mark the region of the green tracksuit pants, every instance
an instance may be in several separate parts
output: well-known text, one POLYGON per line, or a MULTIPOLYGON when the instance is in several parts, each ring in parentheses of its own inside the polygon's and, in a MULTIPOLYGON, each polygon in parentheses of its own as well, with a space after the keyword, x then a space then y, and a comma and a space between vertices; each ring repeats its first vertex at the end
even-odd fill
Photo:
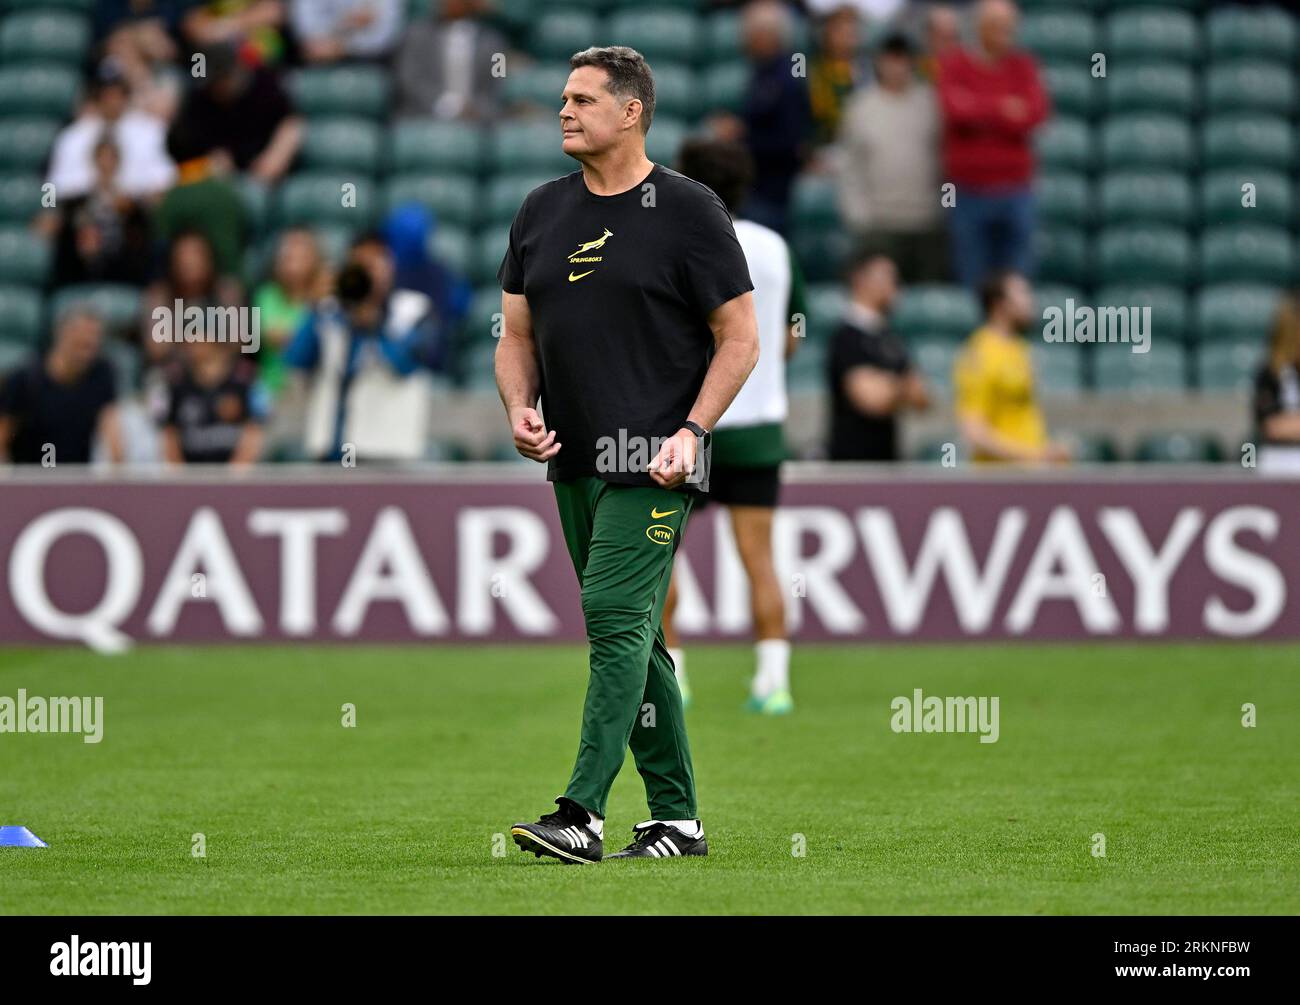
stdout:
POLYGON ((693 501, 691 492, 614 484, 592 477, 557 481, 554 485, 565 540, 579 579, 589 648, 590 670, 577 761, 564 795, 603 818, 610 789, 630 747, 645 785, 651 819, 694 819, 697 811, 693 772, 680 693, 662 632, 662 615, 674 557, 693 501))

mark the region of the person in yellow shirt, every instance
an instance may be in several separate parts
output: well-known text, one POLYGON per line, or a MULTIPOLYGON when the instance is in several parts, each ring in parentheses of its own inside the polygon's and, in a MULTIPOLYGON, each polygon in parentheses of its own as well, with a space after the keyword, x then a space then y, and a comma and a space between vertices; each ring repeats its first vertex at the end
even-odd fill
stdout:
POLYGON ((954 380, 957 413, 962 435, 974 461, 1048 463, 1068 461, 1070 452, 1064 445, 1048 439, 1045 421, 1036 399, 1031 358, 1025 335, 1034 319, 1033 291, 1025 277, 1013 272, 1001 272, 988 278, 980 290, 986 322, 969 337, 955 361, 954 380))

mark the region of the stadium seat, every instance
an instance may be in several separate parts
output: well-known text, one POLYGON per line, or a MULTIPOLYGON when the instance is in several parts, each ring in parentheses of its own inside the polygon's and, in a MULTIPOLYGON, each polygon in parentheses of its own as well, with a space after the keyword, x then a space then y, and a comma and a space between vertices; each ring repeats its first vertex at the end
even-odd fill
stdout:
POLYGON ((0 380, 1 380, 20 367, 32 356, 33 347, 23 343, 6 341, 0 338, 0 380))
POLYGON ((116 391, 119 396, 133 394, 140 389, 143 366, 140 350, 134 345, 117 338, 105 339, 101 351, 108 360, 114 371, 116 391))
POLYGON ((1195 114, 1198 108, 1197 80, 1190 67, 1177 63, 1140 63, 1132 65, 1117 65, 1110 68, 1103 84, 1108 108, 1113 114, 1146 113, 1164 114, 1186 118, 1195 114))
POLYGON ((1022 16, 1018 40, 1020 45, 1048 63, 1055 61, 1075 63, 1086 66, 1094 53, 1098 51, 1100 38, 1097 26, 1092 15, 1082 10, 1061 8, 1041 11, 1028 11, 1022 16))
POLYGON ((1200 187, 1200 210, 1203 222, 1207 225, 1224 223, 1243 224, 1260 224, 1284 227, 1291 226, 1295 220, 1295 200, 1289 178, 1280 172, 1261 169, 1243 169, 1211 172, 1202 177, 1200 187), (1253 205, 1246 205, 1244 201, 1250 191, 1246 185, 1253 186, 1253 205))
POLYGON ((1191 464, 1213 462, 1221 462, 1224 458, 1224 453, 1216 437, 1212 435, 1182 432, 1144 436, 1138 443, 1135 453, 1135 460, 1146 463, 1170 463, 1191 464))
MULTIPOLYGON (((502 96, 508 106, 525 114, 534 113, 539 109, 548 112, 555 111, 560 107, 562 94, 570 72, 567 63, 554 62, 515 69, 503 79, 502 96)), ((558 117, 555 121, 558 136, 559 122, 558 117)))
POLYGON ((812 391, 825 392, 827 385, 827 343, 806 339, 791 358, 787 366, 787 381, 790 389, 794 391, 812 391))
POLYGON ((829 282, 841 279, 843 271, 854 249, 855 238, 841 225, 837 223, 829 226, 811 227, 793 227, 789 236, 789 243, 804 272, 805 278, 810 282, 829 282))
POLYGON ((1069 446, 1072 460, 1077 463, 1113 463, 1119 460, 1119 452, 1113 439, 1106 435, 1079 433, 1067 430, 1062 435, 1063 441, 1069 446))
POLYGON ((1281 228, 1243 225, 1219 225, 1202 234, 1200 250, 1200 277, 1202 282, 1259 282, 1267 284, 1291 285, 1297 278, 1295 246, 1290 234, 1281 228))
POLYGON ((1198 347, 1197 362, 1197 386, 1203 391, 1231 391, 1240 393, 1250 390, 1253 386, 1256 373, 1265 360, 1267 343, 1261 340, 1243 340, 1206 344, 1198 347))
POLYGON ((342 172, 355 171, 368 177, 380 172, 382 153, 381 129, 370 120, 346 117, 328 118, 320 117, 308 120, 304 139, 299 156, 299 163, 303 169, 342 172))
POLYGON ((1105 228, 1100 234, 1097 247, 1097 278, 1100 283, 1147 282, 1186 285, 1193 276, 1193 255, 1191 243, 1185 230, 1164 226, 1127 225, 1105 228))
POLYGON ((0 120, 0 169, 38 171, 43 169, 60 126, 59 120, 44 118, 10 118, 0 120))
POLYGON ((485 337, 499 336, 496 327, 501 307, 502 290, 495 282, 477 287, 474 292, 465 325, 466 334, 470 343, 481 341, 485 337))
POLYGON ((1089 233, 1080 227, 1042 227, 1034 234, 1034 251, 1037 264, 1038 278, 1050 283, 1089 283, 1092 272, 1092 257, 1089 233))
POLYGON ((1025 11, 1034 11, 1058 9, 1082 10, 1096 12, 1102 10, 1110 0, 1021 0, 1019 6, 1025 11))
POLYGON ((1067 343, 1046 343, 1035 337, 1030 346, 1035 386, 1038 391, 1055 396, 1076 396, 1083 390, 1083 350, 1080 345, 1067 343))
POLYGON ((9 14, 0 23, 0 62, 7 64, 19 62, 81 64, 91 41, 91 24, 86 17, 67 11, 30 10, 9 14))
POLYGON ((1185 174, 1171 171, 1131 171, 1114 172, 1104 175, 1101 182, 1101 215, 1104 222, 1111 225, 1127 222, 1144 222, 1168 224, 1186 227, 1195 221, 1196 205, 1191 186, 1185 174))
POLYGON ((654 65, 656 109, 654 122, 658 122, 660 114, 682 120, 693 120, 700 112, 700 92, 696 72, 689 66, 677 63, 662 62, 654 65))
POLYGON ((831 226, 839 223, 836 182, 834 178, 824 175, 802 174, 796 180, 793 187, 791 201, 791 218, 795 226, 809 226, 814 227, 831 226))
POLYGON ((910 349, 912 363, 919 370, 930 387, 932 395, 946 399, 951 396, 953 381, 953 365, 959 350, 959 344, 951 340, 943 339, 919 339, 910 349))
POLYGON ((10 285, 0 285, 0 317, 4 321, 0 329, 0 341, 20 345, 26 349, 36 345, 41 338, 44 307, 40 291, 31 287, 10 285))
POLYGON ((1206 79, 1206 109, 1209 114, 1241 112, 1290 116, 1296 107, 1296 92, 1295 71, 1282 64, 1240 60, 1212 65, 1206 79))
POLYGON ((332 173, 301 173, 287 177, 275 192, 270 216, 276 226, 309 225, 320 223, 347 225, 358 231, 364 229, 375 221, 379 208, 374 184, 371 180, 332 173))
POLYGON ((829 342, 844 317, 847 298, 843 287, 837 283, 809 283, 806 288, 807 323, 805 330, 805 338, 811 341, 829 342))
POLYGON ((679 120, 666 116, 656 114, 651 129, 646 138, 646 155, 651 161, 672 167, 677 161, 679 150, 690 131, 686 124, 679 120))
POLYGON ((65 309, 73 305, 87 306, 101 317, 108 332, 115 334, 131 332, 141 321, 141 291, 136 287, 127 284, 105 283, 87 283, 64 287, 54 295, 50 304, 50 321, 55 324, 65 309))
POLYGON ((469 279, 476 284, 484 284, 496 281, 498 271, 509 245, 509 226, 497 226, 478 230, 474 236, 475 244, 472 260, 472 269, 469 279))
POLYGON ((980 323, 980 311, 973 295, 961 286, 942 284, 918 284, 904 289, 894 312, 893 327, 900 336, 908 340, 933 339, 961 340, 967 337, 980 323))
POLYGON ((1286 119, 1274 116, 1225 115, 1207 119, 1203 124, 1201 134, 1201 154, 1203 166, 1207 169, 1222 168, 1272 168, 1282 171, 1292 171, 1296 160, 1296 145, 1294 131, 1286 119))
POLYGON ((1186 120, 1166 115, 1136 113, 1111 116, 1103 125, 1101 143, 1103 160, 1107 171, 1128 167, 1155 167, 1186 171, 1193 164, 1196 151, 1191 128, 1186 120))
POLYGON ((536 19, 526 37, 527 49, 541 60, 562 61, 567 77, 567 60, 575 53, 593 44, 592 40, 602 37, 603 33, 600 18, 593 12, 574 5, 561 4, 554 9, 549 10, 536 19))
POLYGON ((45 285, 50 269, 52 256, 50 244, 35 236, 25 227, 0 227, 0 283, 39 287, 45 285))
POLYGON ((1166 60, 1192 62, 1197 58, 1200 50, 1200 32, 1196 17, 1189 12, 1152 6, 1133 9, 1118 9, 1108 16, 1106 22, 1106 52, 1109 60, 1119 63, 1124 62, 1166 60))
POLYGON ((1099 110, 1100 82, 1093 78, 1086 66, 1069 63, 1055 62, 1045 64, 1041 69, 1044 84, 1050 94, 1054 113, 1089 118, 1099 110))
POLYGON ((1036 133, 1035 143, 1037 155, 1044 170, 1063 170, 1086 171, 1091 167, 1094 154, 1094 137, 1092 128, 1083 120, 1058 114, 1036 133))
POLYGON ((433 211, 439 220, 459 226, 471 226, 476 223, 479 207, 479 184, 474 177, 456 174, 435 175, 420 173, 392 177, 384 187, 382 199, 383 208, 382 212, 386 214, 403 203, 417 203, 433 211))
POLYGON ((29 222, 41 209, 41 187, 44 181, 40 175, 7 173, 0 176, 0 223, 29 222))
POLYGON ((1205 21, 1207 46, 1212 59, 1241 58, 1262 60, 1269 59, 1292 64, 1297 54, 1297 37, 1300 33, 1300 25, 1283 10, 1275 8, 1251 9, 1238 6, 1229 6, 1208 12, 1205 21))
POLYGON ((1187 384, 1187 373, 1185 353, 1181 343, 1155 339, 1148 353, 1133 353, 1130 346, 1119 343, 1093 346, 1092 359, 1096 391, 1101 394, 1129 394, 1139 398, 1154 393, 1184 392, 1187 384))
POLYGON ((1085 175, 1075 172, 1054 171, 1040 173, 1035 187, 1038 212, 1041 220, 1050 225, 1083 226, 1088 223, 1092 210, 1092 200, 1090 186, 1085 175))
POLYGON ((298 111, 306 116, 351 116, 381 119, 387 115, 390 107, 390 76, 381 68, 358 64, 333 67, 315 67, 297 70, 289 76, 288 86, 298 111))
POLYGON ((93 13, 102 0, 0 0, 0 9, 9 12, 30 9, 48 9, 53 8, 65 10, 84 15, 93 13))
POLYGON ((1100 287, 1095 294, 1096 307, 1119 306, 1140 308, 1150 308, 1150 337, 1154 340, 1183 341, 1189 334, 1189 301, 1182 287, 1128 282, 1122 281, 1100 287))
POLYGON ((484 207, 485 215, 484 222, 490 224, 510 224, 513 220, 528 193, 540 185, 552 179, 553 175, 545 173, 534 173, 526 174, 506 173, 493 175, 487 185, 484 207))
POLYGON ((702 21, 692 12, 669 8, 639 7, 635 10, 623 10, 610 15, 605 34, 609 44, 630 46, 642 53, 652 65, 657 60, 673 60, 692 63, 701 55, 706 36, 702 28, 702 21))
POLYGON ((479 171, 485 160, 485 138, 483 132, 472 123, 454 122, 435 122, 423 120, 408 120, 395 123, 389 130, 387 148, 387 169, 393 173, 407 173, 422 170, 473 174, 479 171))
POLYGON ((80 89, 80 78, 76 71, 66 66, 52 65, 21 65, 0 67, 0 116, 17 115, 44 115, 62 119, 72 116, 80 89))
POLYGON ((552 176, 569 173, 577 166, 562 150, 560 133, 555 122, 504 122, 495 129, 490 149, 490 160, 496 171, 552 173, 552 176))
POLYGON ((1267 340, 1272 329, 1279 296, 1278 288, 1255 283, 1228 283, 1204 287, 1195 295, 1193 332, 1201 342, 1220 342, 1238 340, 1254 340, 1262 343, 1267 340))
POLYGON ((702 114, 723 110, 739 112, 742 108, 751 72, 744 60, 730 60, 710 67, 703 72, 700 79, 701 93, 701 104, 700 109, 702 114))
POLYGON ((434 232, 431 242, 427 245, 432 255, 445 266, 461 276, 467 276, 472 273, 474 266, 474 243, 472 233, 463 228, 440 222, 434 232))

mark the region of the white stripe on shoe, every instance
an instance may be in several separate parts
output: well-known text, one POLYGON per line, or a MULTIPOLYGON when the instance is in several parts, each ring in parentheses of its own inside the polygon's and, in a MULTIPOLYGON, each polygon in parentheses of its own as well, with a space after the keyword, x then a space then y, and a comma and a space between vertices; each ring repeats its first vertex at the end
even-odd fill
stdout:
POLYGON ((661 844, 666 845, 674 855, 679 856, 681 855, 681 851, 677 847, 668 837, 665 837, 661 840, 661 844))

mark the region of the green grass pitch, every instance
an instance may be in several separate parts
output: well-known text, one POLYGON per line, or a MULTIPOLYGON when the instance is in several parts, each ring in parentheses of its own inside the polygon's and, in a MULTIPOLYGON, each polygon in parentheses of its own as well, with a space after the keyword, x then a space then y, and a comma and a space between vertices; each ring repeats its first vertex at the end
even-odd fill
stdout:
MULTIPOLYGON (((104 695, 105 736, 97 746, 70 735, 0 735, 0 824, 25 824, 51 845, 46 850, 0 848, 0 913, 1104 913, 1295 913, 1300 902, 1300 848, 1295 827, 1300 795, 1300 648, 1282 644, 800 646, 792 659, 798 712, 786 719, 761 719, 740 710, 752 655, 748 645, 688 649, 695 700, 689 718, 709 858, 570 866, 523 854, 508 839, 510 824, 546 813, 572 767, 585 679, 584 651, 574 646, 142 648, 112 659, 73 649, 0 650, 0 695, 104 695), (928 695, 999 696, 1000 740, 982 745, 973 734, 895 734, 889 727, 891 699, 920 687, 928 695), (1241 705, 1256 705, 1258 725, 1243 728, 1241 705), (345 702, 356 704, 356 728, 340 725, 345 702), (206 858, 191 855, 196 833, 205 835, 206 858), (1106 835, 1105 858, 1091 854, 1097 833, 1106 835)), ((607 824, 607 851, 623 846, 646 809, 630 758, 614 789, 607 824)))

